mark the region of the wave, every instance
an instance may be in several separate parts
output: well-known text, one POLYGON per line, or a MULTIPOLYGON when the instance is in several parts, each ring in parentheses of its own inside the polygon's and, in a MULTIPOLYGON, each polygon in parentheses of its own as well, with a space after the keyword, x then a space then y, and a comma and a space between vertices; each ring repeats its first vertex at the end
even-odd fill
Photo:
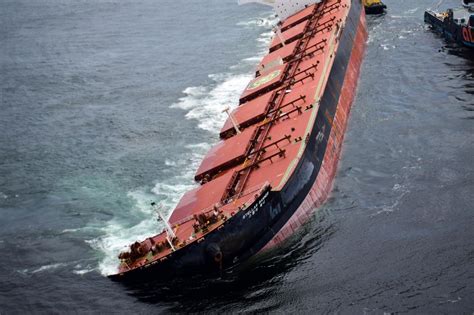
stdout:
POLYGON ((249 65, 254 66, 259 62, 266 53, 268 45, 273 35, 272 28, 278 20, 268 17, 258 19, 254 19, 247 21, 238 23, 238 25, 249 27, 259 27, 263 28, 260 36, 256 39, 258 51, 256 55, 242 59, 239 64, 230 67, 229 72, 209 75, 213 83, 207 86, 196 86, 188 87, 181 92, 185 95, 180 98, 178 102, 171 105, 172 108, 179 108, 188 112, 184 115, 188 119, 198 121, 198 127, 217 135, 222 125, 226 118, 226 114, 222 112, 227 106, 232 108, 237 106, 240 95, 248 83, 254 76, 253 72, 249 72, 249 65))
POLYGON ((73 270, 73 273, 78 275, 82 275, 81 276, 88 273, 95 271, 94 267, 89 269, 85 269, 73 270))
POLYGON ((276 23, 278 21, 276 17, 272 16, 265 16, 267 17, 263 17, 251 19, 244 21, 238 22, 237 25, 249 28, 262 27, 268 28, 272 28, 276 23))
POLYGON ((17 270, 19 272, 23 274, 34 274, 42 272, 55 270, 61 267, 64 267, 68 265, 68 263, 53 263, 55 264, 50 264, 41 266, 37 268, 17 270))
POLYGON ((128 197, 136 202, 128 215, 139 223, 132 224, 118 217, 113 219, 100 229, 100 237, 86 241, 90 246, 102 254, 103 257, 98 266, 99 272, 104 275, 108 275, 117 272, 117 255, 128 247, 129 244, 135 241, 144 239, 151 234, 160 232, 163 228, 162 224, 154 220, 152 211, 149 205, 149 201, 154 199, 154 197, 142 191, 138 191, 128 192, 128 197))
POLYGON ((180 108, 188 111, 184 116, 188 119, 194 119, 198 121, 198 127, 214 134, 217 134, 226 118, 226 114, 221 111, 232 104, 238 104, 238 99, 242 90, 246 87, 246 85, 251 79, 253 75, 247 74, 234 74, 230 73, 225 75, 224 79, 219 78, 216 80, 213 76, 209 76, 216 83, 215 87, 208 90, 204 87, 198 87, 188 88, 182 92, 186 95, 177 103, 171 107, 180 108), (203 94, 189 93, 190 90, 194 91, 194 89, 201 89, 203 94))

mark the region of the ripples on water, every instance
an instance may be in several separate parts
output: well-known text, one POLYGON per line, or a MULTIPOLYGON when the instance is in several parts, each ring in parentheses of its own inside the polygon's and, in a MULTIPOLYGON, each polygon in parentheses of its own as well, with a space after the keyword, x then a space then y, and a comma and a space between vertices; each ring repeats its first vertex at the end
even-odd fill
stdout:
POLYGON ((0 1, 1 114, 0 119, 0 255, 0 312, 71 310, 109 312, 182 311, 213 311, 220 312, 259 311, 375 313, 390 312, 473 312, 474 214, 474 165, 474 62, 473 54, 446 41, 423 25, 423 10, 434 5, 433 1, 387 1, 389 14, 367 19, 371 36, 332 197, 307 226, 282 249, 215 278, 180 280, 164 285, 152 284, 126 286, 110 281, 102 275, 113 271, 116 253, 127 244, 162 229, 153 219, 148 203, 158 199, 171 209, 185 190, 191 189, 193 172, 212 143, 218 140, 217 134, 224 118, 221 109, 235 104, 268 42, 273 21, 268 11, 258 6, 236 7, 233 1, 209 1, 205 4, 176 1, 100 2, 45 1, 0 1))

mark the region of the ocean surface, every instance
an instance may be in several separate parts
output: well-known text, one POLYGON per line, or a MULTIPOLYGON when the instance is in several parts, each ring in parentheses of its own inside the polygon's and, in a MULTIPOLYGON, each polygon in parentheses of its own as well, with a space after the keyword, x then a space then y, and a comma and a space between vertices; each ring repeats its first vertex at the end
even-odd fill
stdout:
MULTIPOLYGON (((0 0, 0 313, 72 313, 251 312, 372 314, 395 313, 474 313, 474 55, 450 43, 428 29, 423 22, 424 10, 437 4, 434 0, 385 0, 389 8, 387 15, 368 18, 369 41, 332 196, 313 218, 283 249, 249 264, 240 272, 227 273, 218 279, 189 279, 159 285, 147 284, 132 287, 110 281, 106 275, 116 270, 116 254, 129 243, 162 230, 149 206, 150 201, 161 201, 170 212, 185 191, 193 187, 193 175, 203 155, 218 138, 218 132, 225 119, 222 108, 234 106, 268 44, 276 21, 267 7, 256 5, 238 6, 235 0, 184 1, 180 0, 0 0)), ((458 1, 445 1, 442 8, 457 5, 458 1)))

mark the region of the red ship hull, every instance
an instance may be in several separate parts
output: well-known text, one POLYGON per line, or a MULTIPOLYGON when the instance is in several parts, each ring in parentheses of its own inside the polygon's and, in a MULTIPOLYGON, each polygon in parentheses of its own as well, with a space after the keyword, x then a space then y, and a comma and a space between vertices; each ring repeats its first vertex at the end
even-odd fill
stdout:
POLYGON ((316 209, 324 203, 330 194, 335 176, 345 134, 352 105, 356 94, 356 90, 361 67, 363 60, 368 36, 366 26, 365 15, 361 13, 357 28, 356 35, 350 58, 344 79, 342 83, 341 93, 338 102, 334 121, 325 153, 321 169, 311 189, 297 210, 284 226, 266 246, 261 251, 265 251, 279 245, 286 239, 294 234, 298 229, 302 225, 309 219, 316 209))
POLYGON ((255 79, 251 81, 241 97, 240 104, 221 130, 222 141, 214 147, 204 159, 194 178, 202 185, 185 194, 171 216, 170 221, 175 230, 176 237, 170 241, 165 232, 136 244, 135 249, 123 255, 119 272, 110 277, 117 280, 157 279, 214 271, 235 265, 262 251, 274 247, 293 234, 327 198, 335 175, 350 111, 354 97, 367 38, 364 9, 359 0, 329 0, 307 8, 280 24, 281 35, 273 40, 269 54, 262 60, 255 79))

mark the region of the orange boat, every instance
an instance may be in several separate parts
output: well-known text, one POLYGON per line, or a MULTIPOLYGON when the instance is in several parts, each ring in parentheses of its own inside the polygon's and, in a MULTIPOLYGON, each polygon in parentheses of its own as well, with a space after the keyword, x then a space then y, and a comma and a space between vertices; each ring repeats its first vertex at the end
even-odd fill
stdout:
POLYGON ((110 277, 116 280, 165 279, 179 275, 213 272, 235 265, 258 253, 278 245, 294 233, 326 199, 331 189, 356 88, 367 39, 364 8, 360 0, 324 0, 318 3, 308 4, 280 22, 268 53, 259 64, 255 77, 241 94, 239 106, 231 112, 220 133, 221 140, 206 155, 195 175, 195 179, 200 185, 184 195, 172 213, 163 232, 131 245, 129 250, 120 254, 118 272, 110 277))

